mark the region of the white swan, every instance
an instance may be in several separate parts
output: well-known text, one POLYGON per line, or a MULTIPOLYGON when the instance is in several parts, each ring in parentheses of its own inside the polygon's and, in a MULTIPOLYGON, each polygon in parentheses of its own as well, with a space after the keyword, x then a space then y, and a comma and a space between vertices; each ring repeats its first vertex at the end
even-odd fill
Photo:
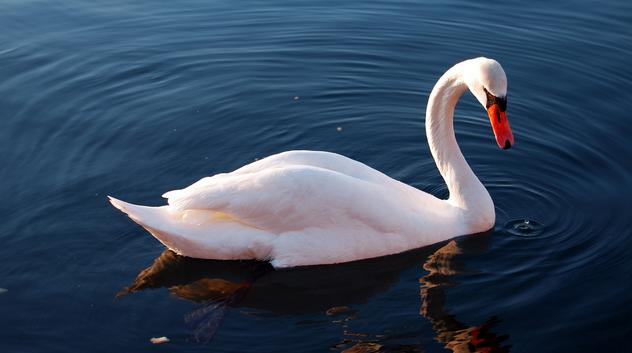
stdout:
POLYGON ((146 229, 162 243, 177 253, 195 258, 216 259, 253 259, 268 260, 277 268, 307 265, 338 263, 392 254, 442 241, 456 236, 487 231, 493 227, 495 220, 494 206, 489 194, 467 164, 457 144, 453 128, 453 112, 459 98, 467 87, 487 110, 498 145, 504 149, 511 147, 513 138, 505 113, 507 80, 503 68, 493 59, 477 58, 459 63, 447 71, 435 85, 430 95, 426 113, 426 132, 432 156, 449 189, 450 199, 442 200, 395 180, 378 171, 359 162, 334 153, 315 151, 290 151, 271 156, 245 166, 235 171, 204 178, 186 188, 165 193, 169 205, 154 207, 134 205, 109 197, 112 204, 146 229))

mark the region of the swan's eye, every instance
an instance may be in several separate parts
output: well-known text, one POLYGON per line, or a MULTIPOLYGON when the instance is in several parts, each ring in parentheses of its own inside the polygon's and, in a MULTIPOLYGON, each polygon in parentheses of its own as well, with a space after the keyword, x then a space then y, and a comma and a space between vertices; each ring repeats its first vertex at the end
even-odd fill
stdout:
POLYGON ((501 112, 505 112, 507 107, 507 96, 503 97, 497 97, 492 94, 485 88, 483 88, 486 94, 487 100, 486 104, 486 108, 489 108, 491 105, 496 104, 498 105, 501 112))

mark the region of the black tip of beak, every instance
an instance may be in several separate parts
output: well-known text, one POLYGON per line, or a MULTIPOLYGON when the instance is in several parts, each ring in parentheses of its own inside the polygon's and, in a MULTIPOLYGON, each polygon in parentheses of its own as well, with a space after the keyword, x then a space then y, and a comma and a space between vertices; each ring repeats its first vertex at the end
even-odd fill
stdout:
POLYGON ((507 140, 506 139, 505 144, 502 149, 505 150, 510 149, 512 146, 509 140, 507 140))

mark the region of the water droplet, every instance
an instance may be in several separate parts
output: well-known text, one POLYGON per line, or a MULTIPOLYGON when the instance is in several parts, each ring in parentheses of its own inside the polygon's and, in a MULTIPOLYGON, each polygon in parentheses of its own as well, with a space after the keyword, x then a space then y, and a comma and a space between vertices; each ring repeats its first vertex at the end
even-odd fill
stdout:
POLYGON ((534 220, 524 219, 516 219, 507 221, 503 228, 509 233, 516 236, 525 237, 533 237, 542 234, 544 230, 544 226, 540 223, 534 220))

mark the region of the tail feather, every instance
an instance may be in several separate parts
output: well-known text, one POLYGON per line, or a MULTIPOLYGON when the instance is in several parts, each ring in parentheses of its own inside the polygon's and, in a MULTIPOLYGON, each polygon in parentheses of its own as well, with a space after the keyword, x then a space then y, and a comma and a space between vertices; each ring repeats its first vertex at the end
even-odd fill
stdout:
POLYGON ((176 210, 168 205, 155 207, 136 205, 108 196, 110 202, 114 207, 127 214, 132 220, 140 225, 167 247, 179 254, 191 257, 207 259, 268 259, 271 251, 271 244, 275 236, 268 232, 247 226, 224 217, 218 217, 213 211, 195 210, 176 210))
POLYGON ((132 219, 138 223, 143 226, 148 225, 147 222, 164 212, 157 211, 162 207, 153 207, 137 205, 129 203, 123 201, 110 196, 108 196, 110 203, 116 208, 125 213, 132 219))
POLYGON ((173 190, 166 192, 162 195, 163 198, 168 199, 174 196, 182 190, 179 189, 177 190, 173 190))

